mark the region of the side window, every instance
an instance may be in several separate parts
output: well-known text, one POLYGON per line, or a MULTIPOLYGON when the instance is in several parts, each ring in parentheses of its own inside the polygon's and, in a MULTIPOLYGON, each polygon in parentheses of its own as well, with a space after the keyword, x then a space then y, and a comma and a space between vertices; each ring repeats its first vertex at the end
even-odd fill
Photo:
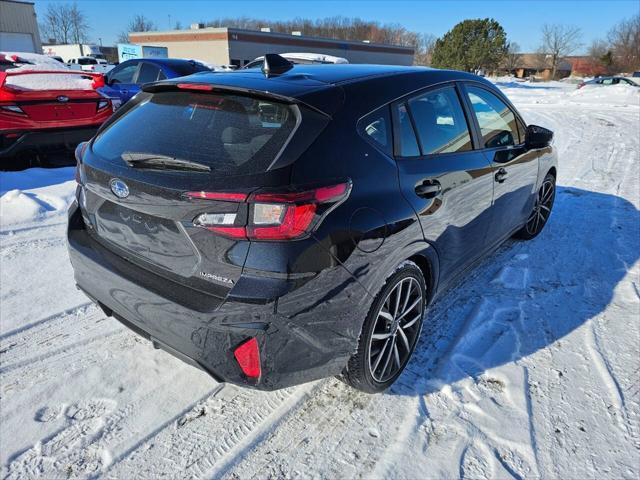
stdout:
POLYGON ((133 78, 135 73, 138 66, 137 62, 129 65, 124 66, 119 70, 114 69, 109 76, 109 81, 112 83, 116 83, 129 84, 133 83, 133 78))
POLYGON ((613 80, 614 79, 608 78, 606 79, 602 79, 600 83, 604 85, 610 85, 614 83, 613 80))
POLYGON ((157 79, 158 81, 167 79, 167 78, 163 71, 160 68, 159 73, 157 79))
POLYGON ((402 103, 397 105, 396 110, 398 125, 398 130, 399 136, 396 149, 396 154, 401 157, 412 157, 419 156, 420 152, 415 134, 406 104, 402 103))
POLYGON ((421 145, 423 155, 459 152, 472 150, 471 138, 464 114, 454 87, 447 87, 438 90, 429 92, 409 100, 409 106, 421 145))
POLYGON ((137 80, 136 81, 137 84, 143 84, 147 83, 154 82, 158 79, 158 77, 161 72, 160 68, 156 65, 147 62, 143 62, 141 65, 137 80))
POLYGON ((496 96, 484 89, 471 86, 467 86, 468 94, 481 131, 485 148, 491 148, 509 146, 519 143, 519 138, 515 114, 496 96))
POLYGON ((391 125, 388 106, 384 106, 361 119, 359 123, 359 130, 362 135, 376 144, 387 154, 392 155, 393 150, 392 146, 391 125))

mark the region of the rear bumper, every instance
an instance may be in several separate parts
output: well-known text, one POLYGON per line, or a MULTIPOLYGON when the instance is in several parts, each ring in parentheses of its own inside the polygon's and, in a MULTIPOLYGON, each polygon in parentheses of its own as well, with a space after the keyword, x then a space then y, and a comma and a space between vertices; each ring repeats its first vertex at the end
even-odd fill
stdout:
MULTIPOLYGON (((68 240, 70 257, 77 285, 105 311, 139 334, 152 341, 154 345, 209 373, 215 379, 264 390, 279 389, 340 373, 355 350, 362 323, 369 304, 363 289, 341 265, 324 271, 303 285, 272 302, 261 305, 227 301, 214 308, 195 308, 191 300, 189 307, 155 293, 149 278, 142 282, 132 278, 131 268, 122 268, 122 260, 94 240, 87 231, 75 202, 69 210, 68 240), (256 337, 260 349, 261 377, 256 380, 244 375, 233 355, 234 349, 251 337, 256 337)), ((191 296, 203 295, 193 290, 191 296)), ((145 277, 155 275, 145 271, 145 277)))
POLYGON ((18 132, 16 137, 16 133, 0 133, 0 158, 7 158, 28 150, 41 151, 53 147, 64 147, 72 151, 79 143, 91 139, 97 132, 99 125, 87 127, 37 130, 25 132, 18 132))

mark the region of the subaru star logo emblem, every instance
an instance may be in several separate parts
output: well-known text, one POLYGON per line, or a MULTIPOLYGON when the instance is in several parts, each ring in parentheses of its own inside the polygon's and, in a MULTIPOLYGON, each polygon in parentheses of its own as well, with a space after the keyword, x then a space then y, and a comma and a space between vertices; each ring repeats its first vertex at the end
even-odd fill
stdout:
POLYGON ((69 98, 69 97, 62 95, 60 96, 58 96, 57 99, 59 102, 64 103, 68 102, 69 98))
POLYGON ((110 181, 110 187, 112 192, 119 198, 124 198, 128 197, 129 193, 129 189, 125 182, 119 179, 115 178, 110 181))

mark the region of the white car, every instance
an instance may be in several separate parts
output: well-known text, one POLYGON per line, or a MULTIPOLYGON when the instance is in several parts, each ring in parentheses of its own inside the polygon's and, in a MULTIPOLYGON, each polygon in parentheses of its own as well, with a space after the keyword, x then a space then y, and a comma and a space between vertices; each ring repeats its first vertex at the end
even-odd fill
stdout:
MULTIPOLYGON (((348 60, 344 58, 329 55, 314 53, 308 53, 295 52, 291 53, 283 53, 279 55, 294 64, 349 64, 348 60)), ((248 63, 243 68, 245 69, 260 66, 263 62, 265 56, 261 56, 248 63)))
POLYGON ((84 71, 96 73, 105 73, 112 69, 115 65, 111 65, 104 59, 98 58, 90 56, 82 56, 84 57, 73 58, 68 61, 67 64, 71 69, 84 71))

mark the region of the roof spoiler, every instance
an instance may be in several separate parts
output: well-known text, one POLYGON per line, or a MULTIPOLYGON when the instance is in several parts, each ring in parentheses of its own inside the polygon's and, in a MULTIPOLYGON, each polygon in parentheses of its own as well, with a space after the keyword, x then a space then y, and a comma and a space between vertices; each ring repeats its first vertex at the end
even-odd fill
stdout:
POLYGON ((264 90, 259 90, 228 85, 203 83, 192 81, 182 81, 178 82, 167 80, 144 84, 140 90, 151 93, 180 90, 196 92, 225 93, 237 94, 250 96, 256 98, 261 98, 267 100, 273 100, 288 104, 298 104, 303 105, 316 112, 322 115, 330 118, 332 116, 317 107, 309 104, 297 98, 279 94, 264 90))
POLYGON ((283 57, 277 54, 265 54, 264 57, 263 64, 261 69, 267 79, 272 77, 285 73, 293 68, 294 64, 283 57))

